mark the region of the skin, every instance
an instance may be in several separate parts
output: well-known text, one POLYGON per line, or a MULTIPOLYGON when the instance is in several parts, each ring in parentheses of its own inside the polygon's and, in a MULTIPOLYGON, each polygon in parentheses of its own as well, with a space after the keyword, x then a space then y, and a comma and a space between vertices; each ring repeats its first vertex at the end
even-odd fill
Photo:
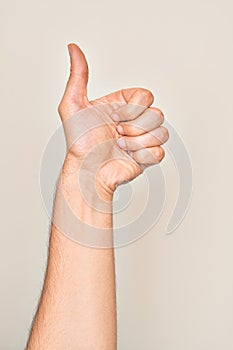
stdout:
POLYGON ((68 222, 62 210, 62 204, 59 193, 63 193, 65 199, 73 213, 80 219, 78 230, 85 234, 87 230, 87 224, 107 231, 110 243, 112 238, 112 201, 114 192, 117 186, 124 182, 133 180, 148 166, 159 163, 164 158, 164 152, 161 146, 168 138, 168 131, 162 125, 164 118, 163 113, 157 107, 151 107, 154 97, 150 91, 140 88, 131 88, 118 91, 90 102, 87 97, 88 66, 84 55, 78 46, 74 44, 68 44, 71 61, 70 76, 62 99, 58 109, 65 131, 68 147, 57 188, 57 193, 54 205, 54 213, 51 228, 48 262, 44 285, 38 309, 35 316, 27 346, 27 350, 47 349, 52 350, 78 349, 87 350, 115 350, 117 346, 117 340, 114 251, 111 245, 104 249, 81 245, 71 239, 59 229, 58 221, 68 230, 68 222), (66 126, 74 116, 78 131, 83 129, 83 121, 96 123, 98 127, 90 130, 86 129, 84 134, 69 145, 69 131, 66 126), (85 180, 82 189, 77 181, 77 176, 80 172, 85 159, 85 180), (89 190, 94 174, 95 192, 89 190), (80 112, 88 110, 86 119, 80 118, 80 112), (98 148, 107 141, 108 147, 98 148), (105 210, 98 210, 103 204, 105 210), (87 194, 89 203, 84 199, 87 194))

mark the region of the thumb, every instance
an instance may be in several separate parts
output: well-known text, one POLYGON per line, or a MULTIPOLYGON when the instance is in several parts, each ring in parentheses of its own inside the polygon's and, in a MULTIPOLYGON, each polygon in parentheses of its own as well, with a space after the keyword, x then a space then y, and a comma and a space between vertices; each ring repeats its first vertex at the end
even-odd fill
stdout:
POLYGON ((88 72, 88 67, 86 59, 83 52, 81 50, 76 44, 72 43, 68 45, 68 49, 70 57, 70 74, 65 90, 64 95, 60 104, 60 110, 65 112, 65 115, 67 111, 73 112, 83 108, 87 107, 88 103, 87 94, 88 72))

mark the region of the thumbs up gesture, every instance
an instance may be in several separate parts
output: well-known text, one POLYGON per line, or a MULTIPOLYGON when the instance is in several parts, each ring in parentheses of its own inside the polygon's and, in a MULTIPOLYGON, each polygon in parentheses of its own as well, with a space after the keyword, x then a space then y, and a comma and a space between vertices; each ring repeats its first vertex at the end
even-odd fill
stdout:
POLYGON ((59 105, 58 109, 64 128, 67 144, 67 152, 66 161, 84 168, 88 172, 92 173, 104 185, 106 189, 113 193, 116 187, 122 183, 130 181, 139 175, 148 166, 159 163, 164 158, 164 151, 161 145, 168 140, 168 130, 162 126, 164 119, 163 113, 157 107, 151 107, 154 100, 153 94, 146 89, 136 88, 122 89, 90 102, 87 96, 88 66, 84 54, 78 46, 70 43, 68 47, 71 61, 70 76, 62 99, 59 105))

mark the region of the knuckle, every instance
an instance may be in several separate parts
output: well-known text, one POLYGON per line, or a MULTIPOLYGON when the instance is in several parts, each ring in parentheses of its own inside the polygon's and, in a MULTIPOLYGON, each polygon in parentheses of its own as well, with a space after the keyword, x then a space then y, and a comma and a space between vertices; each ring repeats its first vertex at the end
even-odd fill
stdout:
POLYGON ((169 137, 169 133, 167 129, 168 128, 166 128, 162 126, 160 130, 159 136, 161 140, 161 141, 165 142, 167 141, 169 137))
POLYGON ((151 105, 154 101, 154 96, 152 92, 148 90, 146 90, 146 93, 148 97, 149 102, 151 105))
POLYGON ((154 100, 154 96, 152 92, 150 90, 143 88, 141 88, 140 91, 141 94, 147 98, 150 103, 151 104, 152 104, 154 100))
POLYGON ((161 121, 161 125, 164 121, 164 113, 162 112, 163 111, 157 108, 156 110, 156 114, 160 117, 161 121))
POLYGON ((64 105, 61 101, 61 104, 60 102, 57 108, 58 112, 60 115, 63 114, 64 110, 64 105))
POLYGON ((164 158, 165 154, 165 152, 163 148, 161 147, 157 147, 155 151, 155 157, 159 162, 164 158))

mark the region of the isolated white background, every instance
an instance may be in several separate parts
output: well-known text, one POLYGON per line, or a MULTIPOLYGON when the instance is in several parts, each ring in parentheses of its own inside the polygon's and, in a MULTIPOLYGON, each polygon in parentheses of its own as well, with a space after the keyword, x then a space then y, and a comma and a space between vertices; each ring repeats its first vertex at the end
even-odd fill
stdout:
POLYGON ((190 154, 193 166, 194 182, 193 196, 189 211, 180 227, 170 236, 165 235, 165 227, 174 205, 178 191, 178 181, 174 167, 168 155, 163 163, 167 186, 167 197, 165 209, 158 225, 142 239, 132 245, 116 250, 119 329, 119 350, 157 349, 162 350, 216 350, 233 348, 233 253, 232 154, 233 140, 232 136, 233 120, 232 106, 233 50, 233 4, 231 0, 161 1, 75 1, 36 1, 22 0, 1 3, 1 63, 0 67, 1 99, 1 239, 0 246, 1 268, 1 331, 0 350, 19 350, 24 348, 27 336, 42 284, 48 240, 49 222, 41 202, 39 184, 40 161, 44 147, 53 132, 60 124, 56 109, 62 94, 69 71, 66 44, 73 41, 78 43, 86 54, 90 65, 89 98, 94 98, 124 87, 141 86, 152 90, 156 97, 156 103, 162 110, 181 136, 190 154))

